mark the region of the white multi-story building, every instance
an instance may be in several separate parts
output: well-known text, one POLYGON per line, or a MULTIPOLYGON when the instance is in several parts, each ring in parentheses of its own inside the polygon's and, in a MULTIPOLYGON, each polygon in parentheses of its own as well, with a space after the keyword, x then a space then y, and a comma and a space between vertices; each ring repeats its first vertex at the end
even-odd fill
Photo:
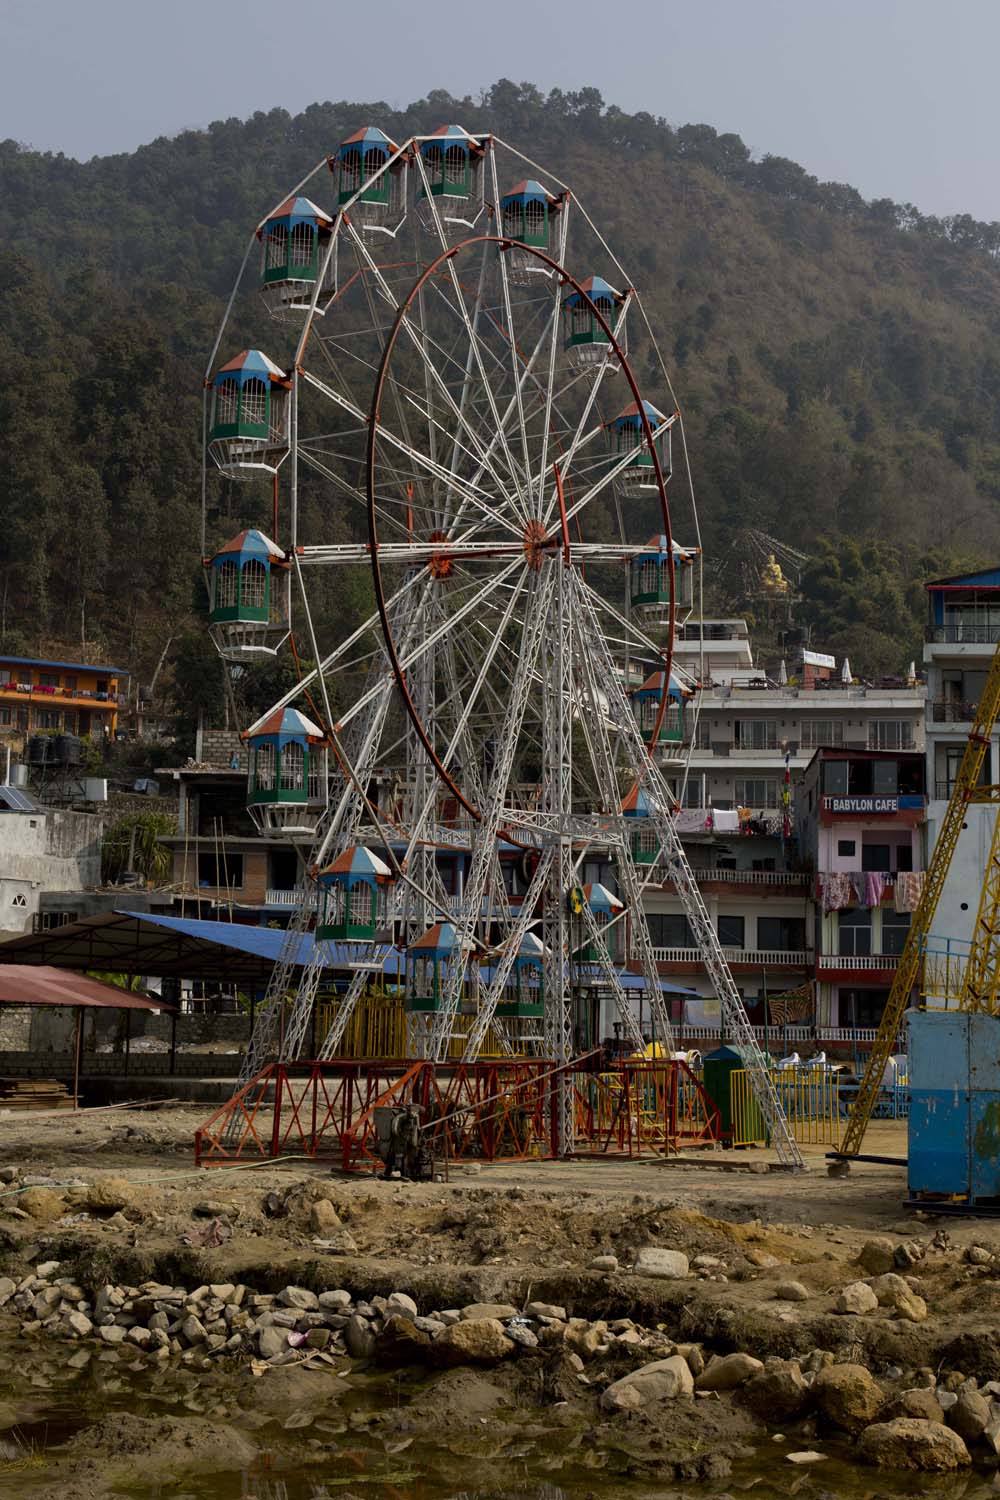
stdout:
MULTIPOLYGON (((933 850, 1000 635, 1000 567, 979 572, 938 579, 927 584, 929 613, 923 657, 927 677, 926 738, 928 796, 927 849, 933 850)), ((928 968, 928 983, 945 977, 945 990, 937 999, 954 998, 954 977, 960 975, 977 911, 996 813, 993 806, 972 804, 967 809, 963 828, 928 938, 928 953, 938 957, 928 968)), ((995 727, 980 779, 985 785, 1000 781, 1000 729, 995 727)))
MULTIPOLYGON (((747 624, 740 619, 687 622, 678 631, 674 662, 687 676, 704 684, 694 703, 687 705, 685 737, 690 753, 685 772, 678 771, 673 748, 666 750, 665 769, 681 802, 680 829, 739 988, 755 1021, 763 1020, 764 998, 807 988, 815 978, 814 867, 795 839, 795 790, 818 748, 852 751, 923 751, 925 687, 904 677, 882 681, 844 680, 833 672, 832 659, 810 653, 790 665, 791 677, 784 683, 755 666, 747 624)), ((710 987, 677 897, 669 887, 648 887, 645 901, 662 974, 710 999, 710 987)), ((681 1019, 681 1003, 674 1002, 674 1018, 681 1019)))

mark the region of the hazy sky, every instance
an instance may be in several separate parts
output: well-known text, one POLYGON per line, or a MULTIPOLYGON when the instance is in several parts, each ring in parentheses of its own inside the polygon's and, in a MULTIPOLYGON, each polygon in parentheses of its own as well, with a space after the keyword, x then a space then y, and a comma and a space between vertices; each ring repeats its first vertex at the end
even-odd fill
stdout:
POLYGON ((985 220, 1000 218, 996 157, 1000 106, 996 77, 1000 48, 1000 0, 627 0, 476 0, 471 4, 419 4, 412 0, 229 0, 0 0, 0 136, 81 158, 131 149, 160 135, 280 105, 294 112, 317 100, 382 99, 401 106, 437 87, 472 95, 501 77, 570 89, 591 85, 627 111, 644 109, 677 124, 696 120, 739 133, 755 153, 788 155, 821 178, 850 182, 868 196, 888 196, 940 214, 966 210, 985 220))

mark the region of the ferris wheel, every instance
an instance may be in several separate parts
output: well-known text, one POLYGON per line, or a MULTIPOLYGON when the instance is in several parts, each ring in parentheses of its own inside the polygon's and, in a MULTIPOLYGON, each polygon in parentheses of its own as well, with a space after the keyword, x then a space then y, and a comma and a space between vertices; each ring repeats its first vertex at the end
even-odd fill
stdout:
MULTIPOLYGON (((475 1059, 488 1034, 506 1052, 534 1051, 563 1065, 598 1037, 600 997, 611 998, 626 1040, 640 1050, 644 1041, 625 987, 625 960, 640 976, 659 1041, 673 1045, 641 894, 649 878, 674 880, 733 1030, 751 1049, 751 1068, 780 1143, 782 1119, 738 995, 675 830, 672 777, 684 771, 686 707, 697 687, 672 665, 674 631, 698 600, 699 549, 675 541, 668 495, 680 419, 637 292, 577 198, 513 147, 454 125, 397 144, 375 126, 358 130, 259 223, 230 304, 258 241, 262 302, 277 325, 267 353, 247 349, 218 365, 222 326, 206 380, 206 516, 211 463, 229 479, 256 479, 243 520, 269 518, 270 532, 253 525, 206 553, 211 632, 224 658, 236 667, 279 650, 292 633, 315 666, 245 733, 250 747, 249 806, 262 832, 297 841, 316 891, 290 924, 287 961, 272 976, 273 1001, 288 983, 295 937, 316 920, 315 960, 301 979, 285 1050, 302 1044, 318 982, 337 945, 357 972, 320 1054, 332 1056, 362 985, 394 940, 405 950, 408 1035, 413 1056, 475 1059), (312 600, 331 569, 337 578, 371 585, 371 616, 335 641, 320 640, 312 600), (639 388, 629 350, 662 375, 653 394, 639 388), (613 890, 585 876, 594 864, 612 871, 613 890), (306 509, 327 535, 302 524, 306 509)), ((274 1006, 267 1003, 245 1067, 253 1069, 273 1043, 274 1006)))

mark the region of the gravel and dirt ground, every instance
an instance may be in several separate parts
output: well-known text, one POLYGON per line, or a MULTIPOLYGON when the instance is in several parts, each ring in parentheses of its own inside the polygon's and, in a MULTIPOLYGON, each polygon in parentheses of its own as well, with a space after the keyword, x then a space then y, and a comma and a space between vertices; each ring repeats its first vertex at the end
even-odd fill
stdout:
MULTIPOLYGON (((518 1452, 534 1477, 604 1468, 617 1479, 674 1481, 720 1496, 783 1461, 774 1441, 820 1457, 756 1493, 848 1493, 852 1443, 862 1431, 869 1462, 897 1463, 920 1442, 893 1424, 915 1422, 928 1453, 921 1466, 964 1467, 959 1495, 988 1494, 1000 1455, 1000 1223, 907 1214, 903 1168, 860 1163, 845 1177, 829 1177, 823 1148, 808 1149, 805 1173, 770 1171, 766 1152, 693 1151, 679 1160, 538 1162, 452 1167, 448 1180, 417 1184, 338 1174, 303 1159, 235 1169, 195 1169, 191 1141, 207 1110, 167 1107, 0 1119, 0 1287, 7 1277, 7 1303, 0 1306, 0 1341, 14 1370, 44 1359, 62 1377, 95 1370, 158 1392, 157 1433, 121 1428, 121 1442, 196 1455, 206 1435, 189 1424, 212 1417, 229 1468, 246 1467, 247 1443, 259 1453, 262 1423, 278 1422, 279 1438, 322 1456, 325 1430, 377 1432, 383 1448, 436 1445, 467 1454, 470 1471, 502 1452, 518 1452), (671 1366, 655 1397, 671 1403, 670 1417, 613 1386, 659 1360, 671 1366), (478 1351, 462 1366, 451 1320, 480 1319, 478 1351), (691 1390, 714 1360, 733 1355, 722 1389, 691 1390), (865 1388, 823 1393, 828 1366, 865 1388), (113 1349, 100 1312, 139 1340, 113 1349), (955 1405, 969 1430, 967 1451, 943 1415, 955 1405), (187 1409, 168 1418, 187 1427, 167 1430, 161 1406, 182 1398, 187 1409)), ((97 1498, 122 1480, 117 1428, 97 1421, 72 1436, 20 1495, 97 1498), (109 1442, 117 1457, 93 1466, 109 1442)), ((887 1156, 905 1153, 904 1123, 874 1124, 865 1149, 887 1156)), ((19 1386, 5 1416, 0 1392, 0 1431, 25 1423, 19 1386)), ((879 1485, 865 1469, 856 1493, 895 1494, 889 1470, 879 1485)))

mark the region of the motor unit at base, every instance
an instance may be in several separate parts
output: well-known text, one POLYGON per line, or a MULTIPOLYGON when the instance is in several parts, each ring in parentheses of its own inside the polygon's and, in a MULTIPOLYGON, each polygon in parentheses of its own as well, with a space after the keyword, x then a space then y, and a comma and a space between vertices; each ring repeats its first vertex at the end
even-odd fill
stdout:
POLYGON ((908 1139, 908 1182, 911 1200, 949 1200, 956 1204, 1000 1204, 1000 1018, 987 1015, 946 1012, 911 1012, 908 1017, 908 1065, 910 1096, 908 1139))

